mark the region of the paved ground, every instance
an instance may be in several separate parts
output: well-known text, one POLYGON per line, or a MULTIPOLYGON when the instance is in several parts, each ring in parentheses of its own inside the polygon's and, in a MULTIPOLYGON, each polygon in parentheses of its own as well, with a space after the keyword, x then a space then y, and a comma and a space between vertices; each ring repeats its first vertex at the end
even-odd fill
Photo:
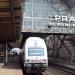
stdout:
POLYGON ((9 57, 9 61, 8 61, 7 65, 2 66, 1 64, 0 68, 0 75, 23 75, 22 72, 18 58, 19 57, 9 57))
POLYGON ((10 69, 4 68, 0 68, 0 75, 22 75, 22 73, 21 69, 10 69))
MULTIPOLYGON (((3 66, 0 66, 0 75, 23 75, 22 72, 21 67, 19 61, 18 56, 16 57, 9 57, 9 61, 8 61, 7 65, 3 66)), ((67 73, 57 69, 58 68, 55 68, 51 66, 49 66, 48 70, 42 75, 72 75, 68 73, 67 73)))

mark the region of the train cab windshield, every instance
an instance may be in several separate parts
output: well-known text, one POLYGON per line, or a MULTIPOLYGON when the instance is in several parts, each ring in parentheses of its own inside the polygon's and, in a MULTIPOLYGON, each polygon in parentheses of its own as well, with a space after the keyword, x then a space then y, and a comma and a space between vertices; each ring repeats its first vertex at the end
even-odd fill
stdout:
POLYGON ((44 49, 42 48, 28 48, 28 56, 44 56, 44 49))

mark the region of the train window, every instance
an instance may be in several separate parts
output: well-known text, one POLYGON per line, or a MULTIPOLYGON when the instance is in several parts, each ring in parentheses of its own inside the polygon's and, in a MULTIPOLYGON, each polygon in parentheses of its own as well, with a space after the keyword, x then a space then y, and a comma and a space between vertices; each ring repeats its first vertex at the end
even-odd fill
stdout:
POLYGON ((28 48, 28 56, 44 56, 44 49, 42 48, 28 48))

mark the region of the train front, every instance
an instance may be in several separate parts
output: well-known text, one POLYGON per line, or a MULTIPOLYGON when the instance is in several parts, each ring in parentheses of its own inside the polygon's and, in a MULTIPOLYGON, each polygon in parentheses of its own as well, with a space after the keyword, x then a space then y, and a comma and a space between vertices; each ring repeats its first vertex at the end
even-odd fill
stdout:
POLYGON ((24 68, 26 72, 35 72, 42 71, 40 72, 47 70, 48 64, 47 50, 46 45, 43 39, 36 37, 32 37, 28 39, 27 40, 25 46, 25 50, 24 55, 25 53, 24 62, 24 68))

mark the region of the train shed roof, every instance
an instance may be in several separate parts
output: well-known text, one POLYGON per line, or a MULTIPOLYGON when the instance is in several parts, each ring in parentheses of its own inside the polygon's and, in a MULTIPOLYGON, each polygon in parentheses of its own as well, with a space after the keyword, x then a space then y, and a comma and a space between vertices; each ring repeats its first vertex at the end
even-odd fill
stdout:
POLYGON ((18 40, 21 28, 21 21, 22 17, 21 19, 22 14, 21 9, 21 4, 22 0, 0 0, 0 42, 13 42, 17 40, 18 40))

